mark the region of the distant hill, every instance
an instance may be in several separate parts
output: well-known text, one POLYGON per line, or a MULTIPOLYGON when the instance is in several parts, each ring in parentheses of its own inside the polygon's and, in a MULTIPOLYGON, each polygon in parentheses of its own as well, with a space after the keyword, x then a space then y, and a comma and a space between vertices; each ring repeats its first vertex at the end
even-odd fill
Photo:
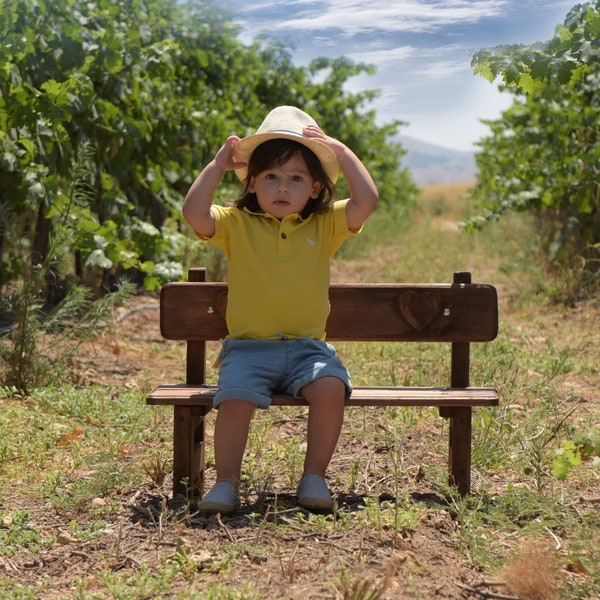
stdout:
POLYGON ((403 166, 409 168, 413 176, 414 181, 419 185, 448 184, 466 181, 474 181, 477 170, 473 152, 460 151, 429 144, 410 137, 400 136, 399 141, 407 151, 402 162, 403 166))

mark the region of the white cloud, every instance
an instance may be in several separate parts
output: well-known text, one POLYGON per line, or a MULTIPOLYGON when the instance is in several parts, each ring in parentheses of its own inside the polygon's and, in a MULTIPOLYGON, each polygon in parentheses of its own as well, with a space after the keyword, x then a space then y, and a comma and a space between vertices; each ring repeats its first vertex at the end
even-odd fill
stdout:
MULTIPOLYGON (((431 32, 448 25, 471 23, 501 15, 508 0, 440 0, 436 2, 426 2, 415 0, 408 0, 393 2, 386 0, 373 0, 367 4, 362 0, 325 0, 319 4, 310 1, 289 3, 290 13, 295 13, 293 18, 282 18, 275 17, 264 24, 263 30, 278 31, 308 31, 337 30, 349 37, 362 33, 387 32, 431 32)), ((277 4, 261 2, 246 4, 243 10, 248 20, 253 12, 262 11, 277 4)))
POLYGON ((448 59, 444 60, 436 60, 423 63, 419 65, 415 65, 406 72, 415 76, 419 76, 434 82, 440 82, 454 78, 459 75, 463 76, 471 71, 468 64, 454 60, 448 59))
POLYGON ((409 46, 399 46, 389 49, 375 49, 348 53, 347 56, 354 61, 377 65, 380 69, 388 65, 397 65, 399 61, 405 61, 418 55, 418 51, 415 47, 409 46))

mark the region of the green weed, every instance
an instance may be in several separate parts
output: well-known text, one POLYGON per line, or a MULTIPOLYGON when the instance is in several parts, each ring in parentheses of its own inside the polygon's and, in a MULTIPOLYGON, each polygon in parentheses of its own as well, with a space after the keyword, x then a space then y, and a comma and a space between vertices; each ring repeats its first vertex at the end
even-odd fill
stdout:
POLYGON ((16 585, 9 580, 0 578, 0 600, 37 600, 37 592, 34 587, 22 585, 16 585))
POLYGON ((0 511, 0 545, 3 555, 8 556, 13 556, 20 552, 25 552, 33 554, 37 554, 53 543, 53 539, 44 537, 39 529, 30 523, 31 512, 24 510, 4 511, 0 511))

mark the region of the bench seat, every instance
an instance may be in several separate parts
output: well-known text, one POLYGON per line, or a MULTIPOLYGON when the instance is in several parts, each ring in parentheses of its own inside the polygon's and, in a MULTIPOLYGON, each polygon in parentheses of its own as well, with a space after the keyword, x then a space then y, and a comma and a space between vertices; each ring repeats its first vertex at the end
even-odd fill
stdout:
MULTIPOLYGON (((372 386, 355 387, 350 398, 346 400, 346 406, 361 406, 394 407, 404 406, 450 408, 461 407, 484 407, 497 406, 500 400, 496 389, 475 387, 461 388, 440 387, 436 388, 414 387, 372 386)), ((157 387, 147 398, 147 405, 192 406, 211 407, 217 387, 213 385, 164 384, 157 387)), ((307 406, 307 401, 283 394, 277 394, 272 397, 272 406, 307 406)))

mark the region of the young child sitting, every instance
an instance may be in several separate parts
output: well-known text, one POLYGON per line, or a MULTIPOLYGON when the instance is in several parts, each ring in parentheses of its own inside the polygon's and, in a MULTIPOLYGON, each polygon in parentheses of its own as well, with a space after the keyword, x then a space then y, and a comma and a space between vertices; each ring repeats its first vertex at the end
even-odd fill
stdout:
POLYGON ((362 162, 345 144, 325 134, 308 114, 294 107, 282 106, 271 110, 255 134, 243 139, 231 135, 192 184, 183 207, 183 215, 199 237, 224 250, 228 263, 228 300, 226 318, 229 333, 222 346, 217 393, 213 404, 218 410, 215 428, 216 483, 198 504, 200 512, 228 514, 238 509, 241 467, 254 409, 268 407, 273 392, 288 393, 305 399, 309 406, 304 471, 297 490, 299 505, 310 510, 331 510, 332 497, 324 478, 342 428, 345 398, 351 394, 350 376, 331 345, 326 342, 325 326, 329 311, 330 258, 345 240, 358 232, 379 201, 376 186, 362 162), (244 185, 244 193, 233 207, 213 206, 213 196, 225 172, 233 169, 244 185), (350 199, 334 201, 335 183, 341 168, 349 187, 350 199))

